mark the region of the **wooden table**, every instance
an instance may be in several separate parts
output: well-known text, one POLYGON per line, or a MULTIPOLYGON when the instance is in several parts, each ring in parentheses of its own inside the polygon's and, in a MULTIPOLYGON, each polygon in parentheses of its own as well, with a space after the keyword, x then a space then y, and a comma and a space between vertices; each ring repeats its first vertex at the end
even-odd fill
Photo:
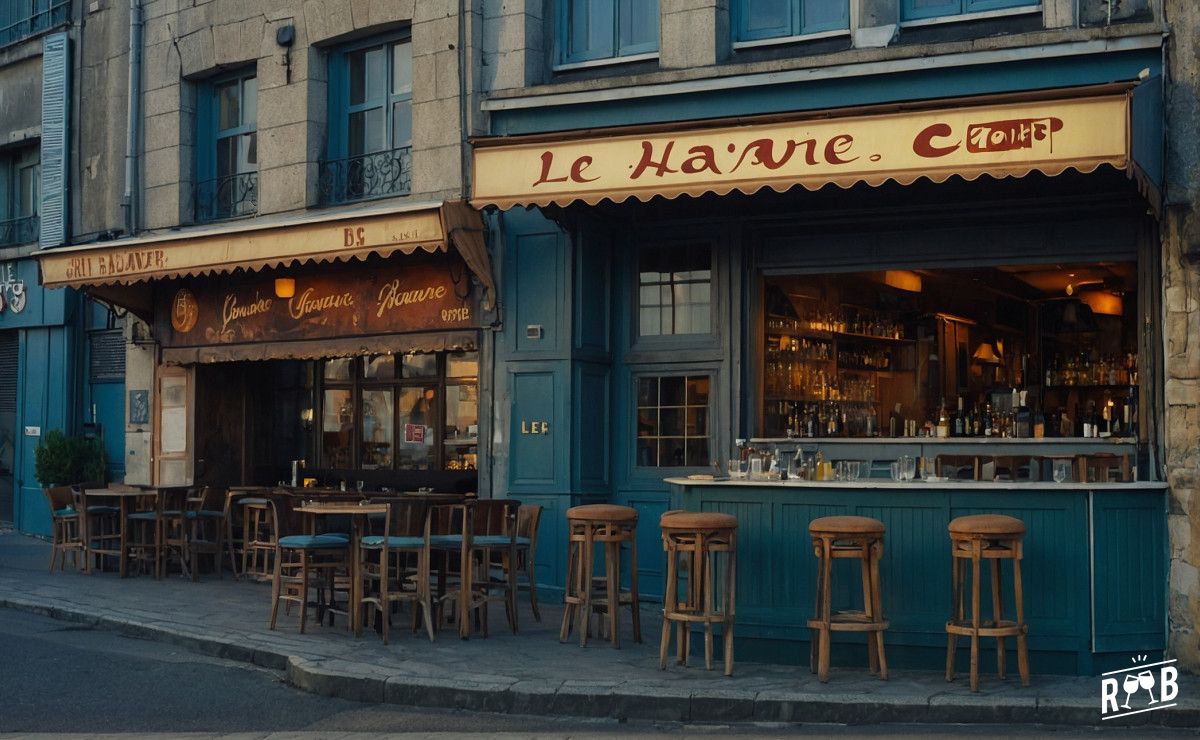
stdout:
POLYGON ((80 502, 82 513, 81 528, 84 545, 85 573, 91 573, 91 555, 119 555, 119 573, 122 578, 127 576, 128 553, 128 528, 127 519, 129 512, 129 502, 139 497, 153 496, 157 499, 159 493, 157 489, 124 488, 116 489, 82 489, 80 502), (119 500, 119 550, 91 548, 89 500, 101 498, 114 498, 119 500))
MULTIPOLYGON (((390 508, 385 504, 376 504, 308 501, 294 508, 308 518, 308 532, 315 535, 315 516, 351 516, 354 525, 350 534, 349 561, 348 567, 351 584, 347 614, 351 629, 358 633, 361 620, 362 584, 360 542, 362 530, 368 514, 387 514, 390 508)), ((307 608, 306 604, 300 608, 307 608)))

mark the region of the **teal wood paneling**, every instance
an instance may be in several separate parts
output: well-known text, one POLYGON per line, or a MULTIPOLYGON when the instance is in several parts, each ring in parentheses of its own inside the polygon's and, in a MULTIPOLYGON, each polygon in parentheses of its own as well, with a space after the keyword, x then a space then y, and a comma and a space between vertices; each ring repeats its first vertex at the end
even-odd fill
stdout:
POLYGON ((96 413, 96 420, 101 426, 109 479, 116 481, 123 480, 125 469, 125 383, 96 383, 90 385, 90 406, 94 406, 96 413))
POLYGON ((556 224, 544 218, 539 212, 515 209, 502 214, 503 244, 501 295, 506 307, 501 348, 503 357, 515 359, 551 359, 566 358, 569 353, 569 320, 567 288, 570 282, 568 271, 570 264, 567 236, 556 224), (541 326, 541 338, 530 338, 526 330, 532 326, 541 326))
POLYGON ((607 358, 611 350, 612 334, 612 257, 611 248, 607 236, 594 229, 581 231, 576 237, 576 243, 573 301, 574 326, 573 331, 573 347, 582 355, 607 358))
POLYGON ((526 492, 541 493, 563 492, 569 489, 568 460, 570 429, 568 412, 566 375, 568 363, 564 362, 513 363, 508 366, 509 380, 510 417, 508 427, 509 450, 508 461, 508 490, 514 497, 526 492), (549 428, 547 433, 532 433, 534 423, 546 422, 549 428))
POLYGON ((1164 497, 1128 494, 1094 496, 1092 505, 1094 569, 1095 648, 1097 652, 1120 651, 1158 651, 1166 648, 1167 565, 1166 505, 1164 497))
MULTIPOLYGON (((812 611, 816 565, 806 527, 819 516, 852 513, 881 519, 887 527, 881 573, 885 614, 892 623, 886 638, 894 667, 936 667, 944 661, 944 623, 950 612, 950 558, 947 525, 952 517, 981 512, 1005 513, 1022 519, 1028 528, 1022 569, 1032 665, 1039 672, 1090 673, 1094 667, 1091 642, 1087 491, 953 491, 845 490, 772 486, 763 488, 673 487, 672 504, 691 510, 722 511, 739 517, 738 635, 754 655, 804 659, 808 651, 795 645, 809 640, 804 622, 812 611)), ((1162 492, 1121 493, 1096 491, 1095 501, 1104 500, 1106 535, 1096 534, 1096 571, 1110 597, 1097 603, 1097 649, 1162 649, 1165 595, 1166 534, 1162 492), (1103 634, 1100 614, 1109 624, 1103 634)), ((861 608, 861 579, 854 562, 835 570, 835 608, 861 608)), ((862 640, 856 636, 839 636, 842 660, 858 660, 862 640)), ((1005 614, 1012 614, 1012 568, 1002 569, 1005 614)), ((981 581, 983 613, 990 614, 990 581, 985 568, 981 581)), ((985 655, 985 669, 993 659, 994 647, 985 655)))
POLYGON ((1151 75, 1160 74, 1162 61, 1160 49, 1145 49, 1042 59, 1022 59, 1011 62, 887 74, 857 76, 772 85, 743 85, 728 89, 642 98, 625 98, 568 106, 547 106, 490 112, 492 134, 506 135, 662 122, 709 119, 740 115, 797 112, 885 103, 1036 90, 1136 80, 1142 69, 1149 69, 1151 75))
MULTIPOLYGON (((665 581, 665 560, 663 554, 659 521, 662 514, 671 508, 669 493, 660 491, 624 491, 616 494, 613 499, 616 503, 636 509, 639 515, 637 532, 639 591, 645 598, 658 600, 662 598, 665 581)), ((629 579, 629 564, 626 560, 622 565, 622 578, 627 584, 629 579)))
POLYGON ((572 489, 592 493, 609 492, 611 480, 611 409, 610 394, 611 372, 607 365, 574 361, 572 368, 571 420, 572 424, 572 489))

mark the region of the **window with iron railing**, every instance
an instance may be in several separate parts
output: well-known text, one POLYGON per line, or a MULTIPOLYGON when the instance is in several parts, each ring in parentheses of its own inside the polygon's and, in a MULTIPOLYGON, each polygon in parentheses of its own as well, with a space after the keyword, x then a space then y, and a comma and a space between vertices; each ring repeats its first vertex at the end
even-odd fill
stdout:
POLYGON ((0 158, 0 192, 3 196, 0 206, 0 247, 36 242, 39 237, 39 225, 38 212, 41 178, 40 147, 36 145, 20 148, 9 155, 0 158))
POLYGON ((357 43, 337 50, 330 57, 330 120, 327 156, 319 165, 319 201, 324 205, 406 194, 411 191, 412 89, 411 45, 406 35, 357 43))
POLYGON ((70 18, 70 0, 1 0, 0 5, 0 47, 12 44, 67 22, 70 18))
POLYGON ((199 92, 197 111, 197 179, 194 189, 194 216, 198 223, 257 214, 258 186, 257 143, 257 83, 254 71, 241 72, 217 78, 205 84, 199 92))

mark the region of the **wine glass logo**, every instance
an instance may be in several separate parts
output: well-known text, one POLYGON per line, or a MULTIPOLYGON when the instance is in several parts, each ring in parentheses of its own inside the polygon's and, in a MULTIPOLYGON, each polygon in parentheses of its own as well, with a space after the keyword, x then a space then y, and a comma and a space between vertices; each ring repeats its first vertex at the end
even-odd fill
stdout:
POLYGON ((1130 709, 1129 702, 1130 698, 1133 694, 1138 692, 1140 686, 1140 682, 1138 676, 1133 674, 1127 674, 1123 680, 1122 688, 1126 693, 1125 701, 1121 706, 1125 709, 1130 709))
POLYGON ((1102 674, 1101 689, 1101 720, 1175 707, 1180 691, 1178 670, 1175 658, 1156 662, 1148 662, 1148 655, 1133 656, 1133 664, 1130 668, 1113 670, 1102 674), (1141 701, 1134 698, 1144 690, 1149 699, 1141 701), (1119 691, 1125 692, 1124 702, 1120 703, 1119 691))
POLYGON ((1156 704, 1157 700, 1154 696, 1152 689, 1155 685, 1155 679, 1152 671, 1148 670, 1144 670, 1137 674, 1140 687, 1146 689, 1150 697, 1149 704, 1156 704))

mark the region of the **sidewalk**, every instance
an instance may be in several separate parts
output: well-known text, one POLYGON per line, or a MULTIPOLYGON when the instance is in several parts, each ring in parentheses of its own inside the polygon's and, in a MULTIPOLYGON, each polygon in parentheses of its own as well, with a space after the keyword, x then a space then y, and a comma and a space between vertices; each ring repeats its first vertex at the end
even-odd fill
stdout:
POLYGON ((1033 676, 1031 689, 1021 689, 1014 675, 1001 684, 994 676, 981 676, 981 693, 972 695, 965 676, 949 685, 939 673, 893 670, 889 682, 872 678, 865 669, 833 669, 829 683, 822 686, 804 667, 737 662, 733 678, 704 670, 702 658, 686 669, 670 664, 665 673, 657 668, 658 617, 651 609, 643 613, 644 645, 625 639, 619 651, 598 640, 581 650, 577 643, 559 644, 557 634, 561 610, 551 603, 542 605, 543 623, 534 622, 526 601, 522 603, 520 636, 510 634, 499 607, 491 613, 491 637, 460 641, 452 631, 444 631, 434 643, 397 626, 387 647, 371 632, 357 640, 342 627, 312 627, 300 636, 295 617, 280 616, 279 630, 268 631, 270 586, 207 576, 194 583, 175 576, 158 582, 147 576, 119 579, 113 574, 47 573, 49 547, 39 539, 0 533, 0 607, 30 611, 190 648, 202 653, 285 671, 289 683, 304 690, 361 701, 540 715, 586 716, 691 722, 960 723, 1036 723, 1052 725, 1148 724, 1200 728, 1200 678, 1181 675, 1177 707, 1100 722, 1100 680, 1092 677, 1033 676))

